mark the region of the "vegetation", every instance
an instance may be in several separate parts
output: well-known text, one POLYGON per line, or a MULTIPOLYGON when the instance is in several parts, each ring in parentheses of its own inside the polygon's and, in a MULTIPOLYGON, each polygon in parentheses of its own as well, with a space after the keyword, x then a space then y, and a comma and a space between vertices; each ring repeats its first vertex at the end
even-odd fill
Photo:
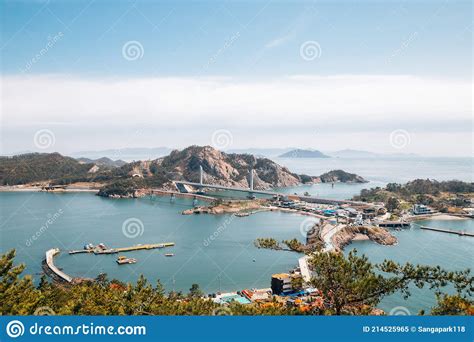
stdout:
POLYGON ((355 250, 346 257, 341 253, 317 253, 310 260, 310 264, 316 275, 311 281, 312 285, 320 290, 325 296, 326 305, 325 314, 361 314, 368 313, 368 309, 376 307, 384 297, 397 292, 401 293, 404 298, 408 298, 411 294, 409 288, 410 284, 420 288, 426 286, 435 291, 436 295, 441 298, 440 307, 433 310, 433 314, 450 310, 453 306, 458 307, 458 303, 453 303, 443 297, 441 290, 449 284, 453 286, 460 301, 467 301, 474 291, 474 278, 470 274, 470 270, 450 272, 442 269, 438 266, 425 266, 409 264, 401 265, 392 261, 386 260, 380 264, 373 264, 364 256, 358 256, 355 250))
POLYGON ((130 178, 120 179, 113 181, 101 188, 98 194, 100 196, 108 197, 113 195, 123 197, 134 197, 136 190, 146 188, 155 188, 160 187, 168 180, 162 176, 158 174, 148 178, 130 178))
POLYGON ((0 157, 0 185, 16 185, 49 180, 62 179, 68 179, 89 180, 94 178, 94 174, 88 174, 88 171, 95 165, 91 164, 82 164, 72 158, 63 156, 58 153, 31 153, 10 157, 0 157))
POLYGON ((384 188, 377 187, 370 189, 363 189, 358 196, 354 196, 354 200, 369 202, 383 202, 389 211, 396 211, 400 209, 405 209, 415 203, 419 203, 431 206, 440 211, 448 211, 449 207, 455 206, 458 207, 466 207, 470 205, 470 198, 474 192, 474 183, 465 182, 453 180, 454 181, 441 181, 416 179, 403 185, 395 183, 390 183, 384 188))
POLYGON ((282 248, 277 240, 273 238, 257 238, 254 243, 254 245, 258 248, 264 248, 268 249, 281 250, 282 248))
POLYGON ((298 252, 303 252, 306 246, 295 238, 294 238, 290 240, 283 240, 282 243, 286 245, 290 250, 298 252))
POLYGON ((433 307, 431 313, 433 315, 474 315, 474 300, 467 298, 462 297, 458 295, 448 295, 444 294, 439 296, 437 306, 433 307))
POLYGON ((355 174, 346 172, 342 170, 333 170, 319 176, 321 180, 321 182, 325 183, 330 182, 349 182, 362 183, 366 183, 367 181, 360 176, 359 176, 355 174))
MULTIPOLYGON (((58 315, 216 315, 224 314, 241 315, 285 315, 304 314, 298 308, 287 307, 275 300, 261 304, 255 303, 244 305, 234 302, 224 307, 203 296, 198 284, 192 284, 189 294, 185 295, 179 292, 171 292, 167 294, 159 280, 154 287, 141 275, 134 285, 108 279, 103 273, 93 281, 84 281, 79 283, 63 285, 48 282, 44 276, 36 288, 30 276, 21 277, 25 265, 14 265, 15 250, 11 251, 0 257, 0 315, 30 315, 47 308, 47 314, 54 313, 58 315)), ((376 306, 384 296, 400 291, 407 298, 410 294, 408 287, 412 283, 419 287, 428 286, 436 291, 438 298, 438 305, 431 310, 433 315, 464 315, 473 313, 473 301, 469 298, 474 290, 473 279, 468 271, 448 272, 438 267, 406 265, 402 266, 391 261, 385 261, 381 264, 373 265, 364 256, 360 257, 351 252, 347 258, 342 254, 330 253, 318 253, 310 261, 317 275, 311 282, 322 292, 324 299, 324 307, 303 312, 306 314, 368 314, 372 308, 376 306), (440 289, 451 283, 457 292, 453 295, 441 294, 440 289)), ((301 278, 294 278, 294 286, 298 288, 302 286, 301 278)))
MULTIPOLYGON (((0 315, 31 315, 42 308, 46 308, 58 315, 209 315, 218 314, 222 307, 209 299, 200 297, 202 293, 195 283, 191 288, 191 292, 187 295, 177 292, 172 292, 166 295, 160 280, 153 287, 142 275, 135 284, 126 284, 116 280, 108 280, 105 275, 98 276, 95 281, 91 281, 68 285, 60 285, 48 282, 44 276, 37 287, 34 286, 30 276, 19 277, 26 266, 22 265, 13 265, 15 253, 14 249, 0 258, 0 315)), ((226 314, 241 315, 275 315, 298 314, 297 310, 279 305, 261 306, 257 304, 253 305, 242 305, 238 303, 231 303, 228 308, 224 309, 226 314)))

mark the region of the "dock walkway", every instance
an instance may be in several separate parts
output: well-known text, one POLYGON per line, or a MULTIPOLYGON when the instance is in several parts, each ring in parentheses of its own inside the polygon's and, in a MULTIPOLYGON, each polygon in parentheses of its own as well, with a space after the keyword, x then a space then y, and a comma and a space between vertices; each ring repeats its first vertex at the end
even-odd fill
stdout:
POLYGON ((455 234, 461 236, 465 236, 474 237, 474 233, 472 233, 464 231, 459 231, 447 229, 430 227, 419 225, 420 229, 434 231, 452 234, 455 234))
POLYGON ((97 248, 91 249, 75 250, 69 251, 69 254, 90 253, 94 253, 95 255, 108 254, 114 254, 118 253, 129 252, 139 250, 147 250, 174 246, 176 244, 173 242, 164 242, 166 243, 150 244, 145 244, 132 246, 128 247, 110 248, 104 250, 97 248))
POLYGON ((70 283, 72 282, 73 278, 60 270, 54 265, 54 256, 58 254, 60 252, 59 248, 54 248, 47 251, 46 250, 45 258, 46 264, 49 270, 55 275, 62 280, 67 282, 70 283))

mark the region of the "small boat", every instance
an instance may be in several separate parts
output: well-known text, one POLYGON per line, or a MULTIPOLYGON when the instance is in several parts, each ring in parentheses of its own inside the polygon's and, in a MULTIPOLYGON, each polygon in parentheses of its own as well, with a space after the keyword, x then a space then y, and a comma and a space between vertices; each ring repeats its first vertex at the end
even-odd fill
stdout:
POLYGON ((247 212, 243 212, 241 213, 236 213, 235 216, 240 217, 245 217, 251 215, 247 212))
POLYGON ((170 257, 174 256, 174 253, 166 253, 165 255, 166 257, 170 257))
POLYGON ((120 265, 125 264, 133 264, 137 262, 137 259, 133 258, 128 258, 124 256, 119 256, 116 262, 120 265))
POLYGON ((94 247, 94 245, 90 243, 85 245, 84 246, 84 250, 92 250, 94 247))

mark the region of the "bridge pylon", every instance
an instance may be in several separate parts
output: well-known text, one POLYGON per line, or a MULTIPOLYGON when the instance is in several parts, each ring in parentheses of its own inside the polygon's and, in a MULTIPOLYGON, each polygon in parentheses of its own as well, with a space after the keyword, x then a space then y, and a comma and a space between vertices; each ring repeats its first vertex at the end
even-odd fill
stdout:
POLYGON ((200 166, 200 183, 202 186, 203 182, 203 169, 201 164, 200 166))

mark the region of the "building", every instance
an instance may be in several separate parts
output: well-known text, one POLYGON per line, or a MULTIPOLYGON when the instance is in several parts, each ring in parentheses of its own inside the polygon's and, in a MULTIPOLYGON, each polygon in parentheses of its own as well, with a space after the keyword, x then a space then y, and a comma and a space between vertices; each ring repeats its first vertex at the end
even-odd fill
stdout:
POLYGON ((272 289, 270 288, 265 288, 263 289, 246 289, 242 291, 242 295, 249 299, 249 300, 253 302, 256 301, 264 301, 271 300, 272 296, 272 289))
POLYGON ((364 208, 362 214, 363 219, 365 220, 369 219, 373 219, 376 215, 376 209, 372 207, 368 207, 370 208, 364 208))
POLYGON ((432 210, 428 207, 426 205, 420 204, 415 204, 413 207, 413 213, 416 215, 431 214, 432 212, 432 210))
POLYGON ((290 293, 293 290, 291 281, 292 279, 291 275, 287 273, 280 273, 278 274, 274 274, 272 275, 271 284, 271 289, 273 293, 277 295, 290 293))

